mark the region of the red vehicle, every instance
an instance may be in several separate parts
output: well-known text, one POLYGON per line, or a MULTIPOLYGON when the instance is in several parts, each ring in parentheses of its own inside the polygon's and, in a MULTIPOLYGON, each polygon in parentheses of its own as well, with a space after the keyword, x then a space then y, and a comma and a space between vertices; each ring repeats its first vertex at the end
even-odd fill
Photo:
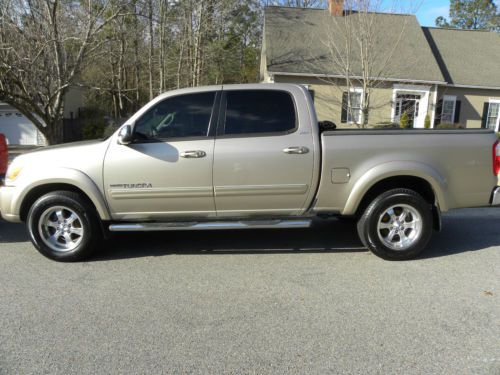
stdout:
POLYGON ((8 149, 6 140, 5 135, 0 133, 0 179, 3 183, 8 165, 8 149))

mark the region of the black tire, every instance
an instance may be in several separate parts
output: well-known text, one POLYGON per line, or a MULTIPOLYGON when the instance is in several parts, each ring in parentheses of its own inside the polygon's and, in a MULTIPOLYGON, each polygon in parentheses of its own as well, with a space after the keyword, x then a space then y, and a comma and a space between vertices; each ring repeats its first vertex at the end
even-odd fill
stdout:
POLYGON ((359 236, 364 245, 377 256, 387 260, 406 260, 415 258, 424 250, 432 235, 433 227, 432 206, 422 198, 419 194, 412 190, 406 189, 396 189, 383 193, 372 201, 365 210, 357 224, 357 228, 359 236), (408 228, 404 229, 406 223, 400 221, 402 225, 403 230, 400 229, 403 237, 398 234, 392 237, 400 241, 408 235, 414 235, 413 243, 402 249, 395 250, 387 245, 383 240, 391 237, 388 233, 391 229, 379 229, 379 221, 384 221, 387 216, 383 216, 390 208, 399 205, 403 205, 416 211, 420 216, 421 226, 419 230, 408 228), (415 232, 420 234, 415 236, 415 232))
MULTIPOLYGON (((96 249, 102 241, 102 233, 100 225, 100 220, 94 207, 78 194, 70 191, 53 191, 41 197, 34 203, 29 211, 27 218, 27 228, 30 239, 39 252, 50 259, 62 262, 71 262, 84 260, 90 256, 96 249), (44 233, 52 234, 48 230, 55 231, 60 229, 49 228, 45 231, 39 228, 43 225, 43 221, 51 215, 46 213, 58 207, 64 207, 69 210, 63 210, 66 215, 72 211, 77 215, 78 221, 73 224, 76 229, 81 228, 81 235, 69 234, 70 229, 66 229, 70 236, 76 237, 75 243, 71 242, 71 246, 75 245, 74 248, 59 250, 53 248, 58 246, 56 242, 61 242, 63 247, 66 241, 63 237, 63 231, 59 236, 54 236, 56 243, 49 246, 45 241, 50 242, 49 239, 44 240, 42 237, 44 233)), ((58 224, 50 220, 52 226, 58 224)), ((54 213, 53 218, 59 217, 54 213)), ((68 221, 71 217, 67 217, 68 221)))

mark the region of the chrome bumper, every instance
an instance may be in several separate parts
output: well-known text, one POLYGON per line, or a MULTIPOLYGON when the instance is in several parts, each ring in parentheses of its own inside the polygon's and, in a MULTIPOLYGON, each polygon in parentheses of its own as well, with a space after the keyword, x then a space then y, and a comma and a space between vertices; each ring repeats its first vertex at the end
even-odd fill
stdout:
POLYGON ((500 186, 497 186, 494 190, 492 194, 491 201, 491 205, 494 206, 499 206, 500 204, 500 186))

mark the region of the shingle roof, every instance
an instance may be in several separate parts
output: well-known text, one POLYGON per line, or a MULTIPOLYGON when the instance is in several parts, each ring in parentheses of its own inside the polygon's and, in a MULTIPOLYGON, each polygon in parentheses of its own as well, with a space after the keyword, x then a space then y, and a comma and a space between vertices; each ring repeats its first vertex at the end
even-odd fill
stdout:
MULTIPOLYGON (((265 12, 265 27, 264 40, 267 68, 270 73, 320 74, 344 76, 337 64, 332 63, 331 45, 328 41, 333 37, 337 38, 337 44, 342 43, 346 35, 344 23, 347 20, 349 25, 356 25, 358 14, 353 14, 332 18, 327 11, 320 9, 313 9, 278 7, 266 7, 265 12)), ((379 62, 374 67, 374 77, 396 80, 409 80, 431 82, 443 82, 444 78, 420 26, 415 16, 383 13, 370 13, 374 32, 374 48, 369 49, 377 56, 371 60, 379 62), (387 64, 385 60, 390 56, 387 64), (392 50, 397 46, 396 52, 392 50)), ((351 64, 354 75, 361 75, 362 69, 357 53, 352 53, 353 60, 351 64)), ((356 41, 351 44, 356 47, 356 41)))
POLYGON ((500 87, 500 35, 493 32, 450 29, 431 28, 423 27, 424 32, 434 53, 445 78, 448 83, 459 85, 471 86, 500 87))

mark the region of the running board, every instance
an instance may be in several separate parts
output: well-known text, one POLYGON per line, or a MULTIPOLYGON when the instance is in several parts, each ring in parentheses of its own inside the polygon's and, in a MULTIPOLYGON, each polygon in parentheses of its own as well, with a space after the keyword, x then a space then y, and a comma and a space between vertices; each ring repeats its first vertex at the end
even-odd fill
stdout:
POLYGON ((216 230, 239 229, 259 229, 274 228, 278 229, 293 228, 309 228, 311 225, 311 220, 264 220, 260 221, 252 221, 202 222, 180 222, 158 223, 139 223, 113 224, 109 226, 109 230, 113 232, 137 232, 160 231, 202 230, 216 230))

